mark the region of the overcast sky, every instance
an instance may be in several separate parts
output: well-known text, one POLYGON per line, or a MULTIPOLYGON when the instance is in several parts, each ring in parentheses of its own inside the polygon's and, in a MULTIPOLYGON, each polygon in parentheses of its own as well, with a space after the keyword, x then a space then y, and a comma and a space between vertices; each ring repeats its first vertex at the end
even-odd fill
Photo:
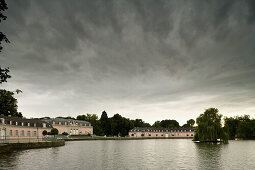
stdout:
POLYGON ((99 1, 95 0, 66 1, 60 0, 29 1, 25 0, 6 0, 9 9, 5 13, 8 17, 6 21, 2 22, 0 27, 10 40, 11 44, 4 44, 4 48, 0 55, 0 64, 4 67, 10 67, 12 78, 0 87, 12 90, 21 89, 24 93, 17 95, 19 109, 25 117, 60 116, 76 116, 80 114, 92 113, 100 115, 105 109, 109 116, 119 112, 122 116, 134 119, 139 117, 152 124, 155 120, 170 119, 175 119, 182 124, 188 119, 195 118, 207 108, 216 106, 224 116, 246 114, 255 115, 255 0, 237 1, 229 0, 195 1, 125 0, 103 0, 99 1))

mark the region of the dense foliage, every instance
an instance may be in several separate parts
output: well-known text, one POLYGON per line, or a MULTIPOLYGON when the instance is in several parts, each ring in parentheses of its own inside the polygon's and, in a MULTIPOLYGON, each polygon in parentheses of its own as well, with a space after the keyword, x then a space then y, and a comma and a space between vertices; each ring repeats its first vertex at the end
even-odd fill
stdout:
POLYGON ((214 108, 210 108, 206 110, 205 110, 204 114, 201 114, 196 120, 197 125, 196 132, 194 138, 194 140, 204 142, 214 142, 218 140, 218 139, 223 140, 224 144, 228 142, 228 134, 226 129, 222 127, 221 122, 222 115, 220 114, 218 114, 218 109, 214 108))
MULTIPOLYGON (((4 0, 0 0, 0 24, 4 19, 5 21, 7 17, 2 13, 4 11, 8 9, 7 5, 4 0)), ((0 52, 1 52, 3 48, 2 45, 2 41, 7 42, 5 43, 9 43, 9 41, 5 35, 6 34, 3 34, 0 30, 0 52)))
POLYGON ((21 113, 17 111, 18 106, 17 105, 17 100, 18 99, 14 98, 14 92, 9 91, 2 89, 0 89, 0 114, 2 114, 6 116, 10 115, 16 117, 22 117, 22 114, 21 113))
POLYGON ((158 127, 167 128, 179 128, 180 127, 179 123, 175 120, 166 119, 161 121, 157 121, 151 126, 155 127, 160 128, 158 127))
POLYGON ((106 112, 104 111, 103 111, 101 116, 99 120, 98 118, 99 117, 95 114, 77 115, 77 120, 84 120, 90 122, 93 127, 94 134, 102 136, 102 135, 111 136, 124 136, 128 135, 129 130, 130 130, 135 127, 147 127, 151 125, 148 123, 146 123, 141 119, 130 120, 130 119, 123 117, 119 114, 115 114, 115 115, 109 118, 106 112))
POLYGON ((51 135, 55 135, 53 136, 58 135, 58 129, 54 128, 52 128, 50 134, 51 135))
POLYGON ((240 138, 245 139, 255 139, 255 119, 250 119, 250 117, 249 115, 245 115, 243 116, 229 117, 228 119, 227 117, 223 120, 225 120, 225 126, 228 130, 230 139, 240 138))
POLYGON ((45 136, 49 133, 45 130, 42 132, 43 136, 45 136))
POLYGON ((191 119, 187 121, 186 124, 185 124, 181 127, 186 128, 193 128, 195 123, 195 120, 193 119, 191 119))

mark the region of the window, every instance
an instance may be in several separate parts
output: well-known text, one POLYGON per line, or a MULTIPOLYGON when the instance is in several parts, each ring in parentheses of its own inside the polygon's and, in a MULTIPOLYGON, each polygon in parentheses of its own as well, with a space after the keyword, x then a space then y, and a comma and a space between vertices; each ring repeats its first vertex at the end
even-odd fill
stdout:
POLYGON ((193 134, 190 135, 193 136, 193 134))
POLYGON ((61 125, 61 122, 59 122, 59 125, 61 125))
POLYGON ((160 135, 163 136, 163 134, 160 135))
POLYGON ((43 123, 43 127, 46 127, 46 123, 43 123))
POLYGON ((158 136, 158 134, 155 135, 158 136))
POLYGON ((21 132, 21 136, 24 136, 25 134, 23 129, 21 132))
POLYGON ((189 136, 189 134, 186 135, 189 136))
POLYGON ((34 123, 34 127, 36 127, 36 123, 34 123))
POLYGON ((18 122, 16 122, 16 127, 18 124, 18 122))
POLYGON ((13 131, 11 130, 10 129, 9 135, 12 136, 13 135, 13 131))
POLYGON ((18 136, 19 135, 18 130, 15 130, 15 136, 18 136))
POLYGON ((28 126, 30 126, 30 123, 28 123, 28 126))
POLYGON ((35 131, 33 131, 33 136, 37 136, 37 132, 35 131))
POLYGON ((131 134, 131 136, 134 136, 134 134, 131 134))
POLYGON ((29 131, 27 131, 27 136, 31 137, 29 136, 31 136, 31 132, 29 131))
POLYGON ((151 134, 148 135, 151 136, 151 134))

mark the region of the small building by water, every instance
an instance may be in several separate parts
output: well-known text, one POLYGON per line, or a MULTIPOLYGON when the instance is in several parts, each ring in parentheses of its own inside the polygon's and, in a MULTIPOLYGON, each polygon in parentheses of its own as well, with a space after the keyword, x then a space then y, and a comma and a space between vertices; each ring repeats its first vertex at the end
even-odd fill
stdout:
POLYGON ((129 131, 129 137, 139 138, 146 137, 151 137, 155 138, 159 137, 174 138, 192 138, 194 137, 195 129, 193 128, 163 128, 145 127, 135 127, 129 131))

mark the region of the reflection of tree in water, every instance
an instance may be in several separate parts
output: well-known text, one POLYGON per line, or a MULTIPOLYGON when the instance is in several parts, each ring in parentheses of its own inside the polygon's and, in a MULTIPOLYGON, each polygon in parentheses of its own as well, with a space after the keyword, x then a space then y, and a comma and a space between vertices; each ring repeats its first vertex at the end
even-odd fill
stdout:
POLYGON ((18 152, 14 152, 5 154, 0 154, 0 169, 4 168, 8 169, 12 169, 12 168, 16 167, 17 163, 18 164, 20 157, 20 155, 22 155, 24 151, 16 151, 18 152))
POLYGON ((224 147, 227 147, 227 145, 219 144, 211 143, 213 144, 207 143, 199 143, 195 144, 197 168, 198 167, 202 169, 222 169, 223 165, 222 151, 224 147))

